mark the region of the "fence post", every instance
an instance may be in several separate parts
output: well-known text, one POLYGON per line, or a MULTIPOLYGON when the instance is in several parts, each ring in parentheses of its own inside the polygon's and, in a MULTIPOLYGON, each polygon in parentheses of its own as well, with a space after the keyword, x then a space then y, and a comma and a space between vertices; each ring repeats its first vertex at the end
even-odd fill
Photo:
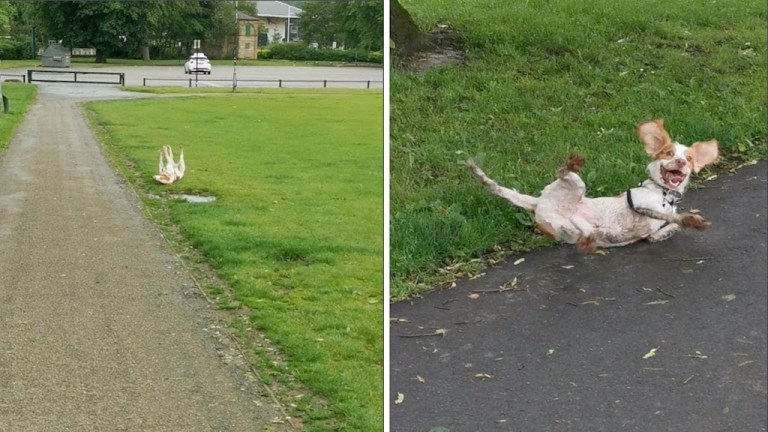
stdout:
POLYGON ((279 88, 283 87, 282 86, 282 79, 277 80, 279 81, 279 88))
POLYGON ((120 73, 120 77, 121 85, 124 86, 125 86, 125 73, 120 73))
POLYGON ((143 86, 146 86, 146 78, 143 78, 143 86))
POLYGON ((367 87, 365 88, 370 89, 370 80, 367 81, 367 87))
POLYGON ((191 89, 192 85, 192 80, 193 79, 189 78, 189 86, 191 89))
POLYGON ((324 80, 323 83, 324 83, 323 88, 326 88, 327 86, 327 80, 324 80))
POLYGON ((32 81, 32 73, 33 71, 31 70, 27 70, 27 74, 28 80, 31 84, 32 81))

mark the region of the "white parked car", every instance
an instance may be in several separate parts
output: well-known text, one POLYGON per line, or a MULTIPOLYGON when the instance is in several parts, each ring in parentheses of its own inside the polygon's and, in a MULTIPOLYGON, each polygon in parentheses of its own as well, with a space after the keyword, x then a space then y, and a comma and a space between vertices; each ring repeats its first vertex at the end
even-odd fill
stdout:
POLYGON ((202 53, 193 53, 186 62, 184 66, 185 70, 185 74, 197 73, 200 72, 210 75, 211 73, 211 65, 208 58, 202 53))

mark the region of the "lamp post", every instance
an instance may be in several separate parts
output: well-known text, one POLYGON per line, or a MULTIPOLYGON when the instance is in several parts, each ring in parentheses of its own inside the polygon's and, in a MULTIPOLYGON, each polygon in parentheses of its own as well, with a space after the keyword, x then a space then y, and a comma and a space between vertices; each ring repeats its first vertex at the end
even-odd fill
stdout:
POLYGON ((233 75, 232 88, 233 94, 236 90, 237 86, 237 73, 236 69, 237 63, 237 54, 239 50, 239 36, 240 28, 239 30, 238 9, 238 3, 239 2, 235 1, 235 40, 233 56, 233 75))
POLYGON ((193 47, 195 51, 195 86, 197 89, 198 85, 199 65, 199 58, 198 54, 200 46, 200 40, 194 40, 193 45, 193 47))

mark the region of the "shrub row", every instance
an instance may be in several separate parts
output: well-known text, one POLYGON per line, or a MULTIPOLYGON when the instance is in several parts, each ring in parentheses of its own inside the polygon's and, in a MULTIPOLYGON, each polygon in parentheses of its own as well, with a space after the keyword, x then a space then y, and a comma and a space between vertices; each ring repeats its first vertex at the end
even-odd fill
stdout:
POLYGON ((344 50, 325 48, 315 49, 300 43, 280 43, 270 45, 259 52, 259 59, 276 59, 310 61, 351 62, 383 63, 383 52, 370 52, 362 50, 344 50))
POLYGON ((28 59, 33 57, 31 43, 29 37, 19 37, 21 38, 7 39, 0 39, 0 59, 16 60, 19 59, 28 59))

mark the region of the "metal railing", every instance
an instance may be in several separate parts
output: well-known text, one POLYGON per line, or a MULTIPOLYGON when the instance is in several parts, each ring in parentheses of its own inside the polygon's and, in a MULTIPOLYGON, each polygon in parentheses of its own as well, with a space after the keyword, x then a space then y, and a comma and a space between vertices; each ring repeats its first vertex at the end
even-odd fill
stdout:
POLYGON ((26 75, 22 74, 0 74, 0 80, 4 81, 8 81, 12 80, 19 81, 26 83, 26 75), (11 78, 5 78, 7 77, 13 77, 11 78))
POLYGON ((27 70, 27 81, 30 83, 35 82, 65 82, 80 83, 103 84, 117 84, 125 86, 125 73, 117 72, 92 72, 65 70, 67 71, 51 70, 27 70), (117 82, 111 81, 80 79, 78 78, 82 76, 92 76, 117 77, 117 82), (52 74, 57 75, 71 75, 70 79, 50 79, 35 77, 35 74, 44 75, 52 74))
MULTIPOLYGON (((261 79, 257 80, 251 79, 238 79, 235 84, 248 83, 271 83, 280 88, 284 87, 284 84, 288 85, 294 83, 322 83, 322 88, 327 88, 329 83, 333 85, 335 83, 359 83, 366 88, 370 89, 372 84, 383 84, 383 80, 310 80, 288 79, 279 79, 275 80, 261 79)), ((198 80, 191 78, 180 79, 170 78, 143 78, 143 86, 146 87, 148 82, 161 82, 165 81, 176 82, 187 82, 189 87, 193 87, 193 84, 216 82, 232 84, 234 80, 228 79, 212 79, 198 80)))

